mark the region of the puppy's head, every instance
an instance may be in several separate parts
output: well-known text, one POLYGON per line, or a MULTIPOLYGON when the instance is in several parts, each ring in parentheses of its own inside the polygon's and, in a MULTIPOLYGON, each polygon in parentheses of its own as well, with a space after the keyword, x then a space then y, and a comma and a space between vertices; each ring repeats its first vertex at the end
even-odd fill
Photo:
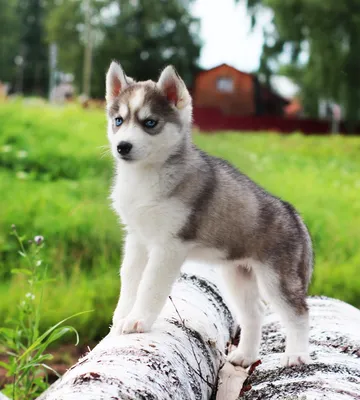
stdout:
POLYGON ((152 163, 163 162, 171 155, 175 153, 183 143, 190 131, 192 115, 191 97, 183 81, 172 66, 166 67, 161 74, 158 82, 149 81, 141 82, 136 82, 131 78, 127 77, 119 64, 112 62, 106 77, 106 94, 108 125, 108 135, 112 152, 115 158, 127 163, 144 162, 152 163))

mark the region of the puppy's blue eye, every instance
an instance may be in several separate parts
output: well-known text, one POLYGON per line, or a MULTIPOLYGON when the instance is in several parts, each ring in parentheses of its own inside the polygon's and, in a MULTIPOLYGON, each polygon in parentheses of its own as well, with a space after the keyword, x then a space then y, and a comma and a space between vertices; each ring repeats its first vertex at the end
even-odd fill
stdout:
POLYGON ((123 122, 123 118, 119 117, 115 118, 115 125, 117 126, 121 126, 123 122))
POLYGON ((150 119, 148 119, 144 121, 144 126, 148 128, 154 128, 157 124, 158 122, 154 120, 150 119))

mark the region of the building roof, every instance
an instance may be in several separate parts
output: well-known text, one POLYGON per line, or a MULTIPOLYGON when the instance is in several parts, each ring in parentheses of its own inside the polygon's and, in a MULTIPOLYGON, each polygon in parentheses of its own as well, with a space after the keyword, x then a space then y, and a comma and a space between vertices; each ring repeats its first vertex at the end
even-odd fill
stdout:
POLYGON ((243 75, 247 75, 253 77, 257 76, 254 74, 241 71, 230 65, 226 63, 223 63, 208 69, 204 69, 197 74, 202 74, 218 69, 222 67, 227 67, 235 72, 243 75))

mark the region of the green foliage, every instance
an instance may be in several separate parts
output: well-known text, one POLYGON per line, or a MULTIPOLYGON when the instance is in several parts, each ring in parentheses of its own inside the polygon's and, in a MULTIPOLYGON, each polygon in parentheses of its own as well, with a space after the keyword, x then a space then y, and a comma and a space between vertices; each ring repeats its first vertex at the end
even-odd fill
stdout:
MULTIPOLYGON (((46 21, 46 33, 48 43, 58 43, 58 68, 67 72, 81 72, 84 43, 80 41, 80 36, 79 27, 83 32, 84 26, 84 14, 81 9, 81 1, 63 1, 59 2, 54 0, 49 0, 46 4, 48 17, 46 21)), ((101 2, 102 6, 106 6, 109 2, 101 2)))
POLYGON ((47 329, 44 333, 40 333, 40 322, 43 297, 43 287, 51 282, 47 277, 47 269, 41 256, 41 250, 44 244, 44 237, 36 236, 26 244, 23 237, 18 235, 15 225, 12 225, 12 233, 17 240, 20 247, 19 253, 25 261, 25 265, 21 268, 12 268, 11 273, 26 282, 26 294, 21 292, 22 298, 19 304, 18 309, 13 318, 8 322, 7 326, 0 326, 0 346, 8 356, 8 361, 0 364, 7 371, 7 375, 11 380, 11 384, 6 384, 4 392, 14 400, 33 400, 47 388, 47 369, 57 373, 45 363, 52 359, 52 355, 46 353, 47 348, 52 344, 60 339, 69 332, 75 333, 78 342, 78 332, 72 327, 63 325, 69 318, 64 319, 47 329))
POLYGON ((45 16, 44 2, 41 0, 11 0, 13 1, 0 0, 0 80, 11 83, 16 91, 27 93, 33 93, 42 95, 47 94, 48 68, 48 49, 45 40, 44 22, 45 16))
POLYGON ((138 79, 155 78, 166 64, 174 64, 187 83, 191 83, 192 77, 197 68, 196 63, 200 53, 201 43, 199 37, 199 20, 191 16, 189 9, 191 1, 175 0, 140 0, 131 2, 119 0, 16 0, 12 1, 0 0, 0 81, 10 81, 16 90, 29 94, 34 93, 46 95, 48 88, 48 45, 55 42, 58 46, 58 70, 74 74, 79 92, 84 91, 83 84, 85 47, 91 48, 92 53, 91 96, 96 97, 104 97, 104 75, 111 59, 117 59, 123 63, 125 68, 138 79), (24 59, 21 65, 16 66, 14 61, 16 56, 20 56, 24 59))
POLYGON ((105 34, 103 44, 95 51, 94 76, 94 83, 103 90, 99 93, 104 93, 104 83, 103 76, 108 67, 108 60, 112 58, 119 59, 123 67, 128 74, 138 80, 157 79, 161 70, 168 64, 174 65, 187 84, 191 84, 195 73, 197 69, 196 62, 200 54, 201 44, 199 38, 199 20, 190 15, 187 2, 176 0, 140 0, 136 2, 120 1, 120 13, 116 18, 115 23, 107 26, 104 32, 105 34))
MULTIPOLYGON (((343 2, 336 0, 291 0, 287 1, 279 0, 254 0, 246 2, 248 7, 254 17, 263 7, 272 9, 274 30, 268 29, 266 32, 260 71, 268 75, 276 71, 280 55, 290 51, 291 55, 291 65, 301 70, 301 74, 297 73, 297 81, 301 87, 303 100, 308 113, 316 115, 318 109, 314 107, 314 101, 324 98, 339 102, 345 108, 347 121, 359 120, 360 114, 358 105, 360 101, 360 76, 358 72, 358 66, 360 62, 360 4, 358 0, 348 0, 343 2), (302 51, 308 52, 309 57, 305 64, 299 57, 302 51)), ((289 76, 293 77, 294 68, 289 76)))
POLYGON ((16 71, 14 67, 14 60, 19 50, 18 46, 20 39, 20 28, 19 26, 20 22, 17 16, 16 3, 6 0, 0 0, 0 72, 1 70, 0 80, 7 82, 11 81, 15 79, 16 71))
MULTIPOLYGON (((2 195, 0 210, 0 315, 10 319, 15 315, 15 305, 22 300, 24 282, 16 276, 11 277, 11 269, 25 267, 15 256, 16 247, 7 233, 13 222, 22 231, 40 233, 46 237, 47 245, 42 254, 50 261, 49 277, 57 280, 44 288, 43 307, 40 329, 44 331, 58 321, 83 310, 94 309, 93 313, 83 315, 76 319, 76 326, 83 342, 99 339, 107 333, 119 292, 118 268, 121 256, 122 235, 117 218, 110 208, 109 194, 113 167, 111 156, 101 157, 107 143, 104 111, 85 110, 72 106, 60 108, 25 101, 5 104, 0 109, 0 191, 2 195)), ((311 289, 311 294, 322 294, 339 298, 360 307, 360 279, 357 272, 360 261, 358 246, 360 239, 360 202, 358 194, 360 189, 359 138, 336 136, 326 137, 294 135, 221 133, 212 135, 196 135, 195 140, 199 146, 210 153, 227 159, 271 192, 294 204, 304 217, 313 236, 316 254, 316 263, 311 289)))
POLYGON ((47 95, 48 75, 48 48, 45 39, 45 25, 46 15, 43 0, 18 0, 18 14, 20 21, 20 46, 19 51, 24 60, 22 67, 22 84, 23 92, 27 94, 47 95))
POLYGON ((57 43, 59 47, 59 66, 64 71, 74 73, 79 87, 82 73, 84 46, 87 39, 84 37, 86 28, 85 19, 85 2, 89 8, 90 16, 89 20, 90 38, 93 44, 92 96, 103 97, 104 91, 104 75, 109 65, 109 60, 116 59, 120 61, 126 71, 137 79, 144 80, 157 78, 161 69, 167 64, 173 64, 189 84, 196 69, 196 62, 199 56, 201 44, 198 37, 199 29, 199 21, 190 15, 188 2, 177 0, 141 0, 132 2, 119 0, 115 1, 107 0, 99 2, 94 0, 83 1, 61 2, 53 0, 48 0, 48 13, 47 26, 48 40, 57 43))

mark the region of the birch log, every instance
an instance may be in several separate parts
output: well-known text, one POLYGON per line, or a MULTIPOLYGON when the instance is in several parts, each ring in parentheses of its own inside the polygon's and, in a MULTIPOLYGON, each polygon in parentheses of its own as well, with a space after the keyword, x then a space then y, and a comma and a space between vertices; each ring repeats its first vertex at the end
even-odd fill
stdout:
POLYGON ((227 343, 234 333, 236 326, 233 315, 228 306, 216 270, 196 264, 187 264, 182 275, 173 288, 172 297, 173 303, 168 301, 161 315, 150 333, 112 337, 108 335, 88 354, 83 358, 41 396, 39 400, 103 400, 119 400, 142 399, 150 400, 235 399, 237 390, 242 392, 242 399, 253 400, 284 399, 291 400, 314 400, 322 399, 339 400, 360 399, 360 310, 340 301, 324 298, 310 298, 311 332, 310 336, 312 364, 290 368, 280 368, 280 356, 285 346, 285 336, 276 314, 268 312, 265 321, 261 351, 262 364, 248 377, 245 372, 224 363, 224 353, 227 343), (218 392, 216 396, 217 378, 221 366, 218 392))
POLYGON ((242 398, 248 400, 274 400, 279 399, 286 400, 317 400, 321 399, 340 400, 360 399, 360 311, 354 307, 338 300, 318 297, 311 297, 308 302, 310 309, 310 348, 312 360, 312 364, 289 368, 283 368, 279 367, 280 353, 284 351, 285 343, 284 334, 276 314, 268 313, 263 330, 263 336, 261 352, 261 364, 250 377, 245 384, 252 387, 242 398))
POLYGON ((115 336, 108 335, 89 353, 39 397, 39 400, 104 400, 133 399, 160 400, 164 399, 185 400, 207 400, 215 396, 217 379, 219 368, 224 362, 224 353, 226 345, 236 328, 232 314, 224 300, 218 284, 218 273, 214 268, 192 263, 186 263, 181 276, 174 286, 171 296, 150 333, 115 336))

